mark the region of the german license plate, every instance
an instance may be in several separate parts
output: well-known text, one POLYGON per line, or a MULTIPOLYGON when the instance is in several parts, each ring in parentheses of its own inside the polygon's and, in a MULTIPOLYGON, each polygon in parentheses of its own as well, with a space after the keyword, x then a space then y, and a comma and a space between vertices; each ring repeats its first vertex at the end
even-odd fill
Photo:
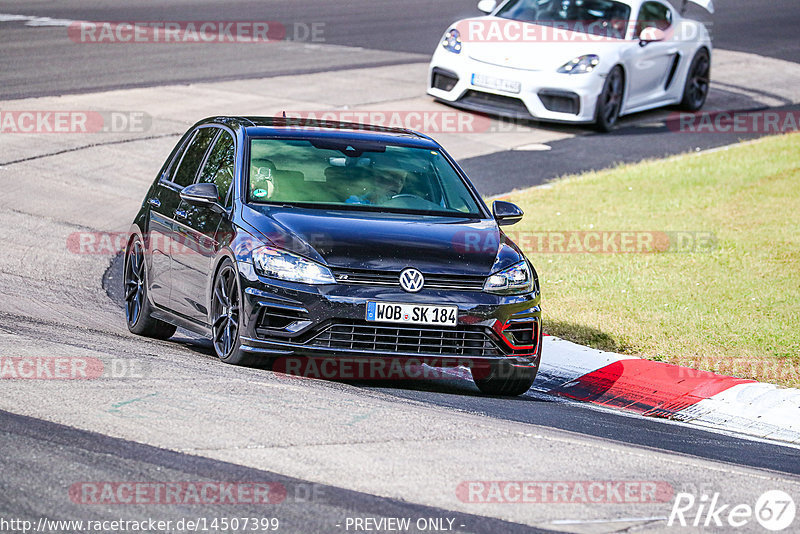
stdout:
POLYGON ((515 81, 507 80, 485 75, 474 73, 471 80, 472 85, 475 86, 498 90, 511 93, 520 93, 521 89, 521 82, 515 81))
POLYGON ((366 320, 372 322, 382 322, 416 324, 437 325, 453 326, 457 325, 458 310, 457 306, 446 306, 380 302, 367 302, 366 320))

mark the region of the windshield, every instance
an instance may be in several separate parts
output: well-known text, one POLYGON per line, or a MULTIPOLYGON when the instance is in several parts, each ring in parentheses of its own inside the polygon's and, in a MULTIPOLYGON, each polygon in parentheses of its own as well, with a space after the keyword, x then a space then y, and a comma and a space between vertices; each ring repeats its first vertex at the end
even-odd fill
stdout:
POLYGON ((248 202, 319 206, 358 210, 480 217, 481 211, 471 192, 454 169, 439 151, 364 141, 329 139, 251 139, 250 149, 248 202))
POLYGON ((595 34, 622 39, 625 35, 630 14, 630 7, 623 3, 610 0, 512 0, 504 5, 496 14, 498 17, 526 22, 534 22, 540 25, 550 25, 578 32, 595 34))

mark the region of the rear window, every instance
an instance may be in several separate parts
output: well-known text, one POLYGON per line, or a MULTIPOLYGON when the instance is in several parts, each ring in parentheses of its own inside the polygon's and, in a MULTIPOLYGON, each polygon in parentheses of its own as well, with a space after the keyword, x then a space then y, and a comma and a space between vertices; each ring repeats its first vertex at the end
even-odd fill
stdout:
POLYGON ((480 217, 481 211, 476 200, 465 183, 443 155, 435 150, 372 142, 345 140, 251 139, 250 149, 248 202, 343 208, 354 210, 381 211, 480 217))

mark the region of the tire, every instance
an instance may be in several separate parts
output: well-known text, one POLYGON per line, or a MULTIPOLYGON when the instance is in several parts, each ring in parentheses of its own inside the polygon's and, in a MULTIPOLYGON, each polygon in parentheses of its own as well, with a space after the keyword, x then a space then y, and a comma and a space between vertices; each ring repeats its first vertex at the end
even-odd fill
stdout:
POLYGON ((170 338, 175 332, 177 327, 168 323, 155 319, 151 316, 152 308, 147 296, 146 269, 144 255, 144 249, 140 239, 137 235, 129 243, 125 255, 123 278, 123 287, 125 303, 126 321, 129 331, 138 335, 164 340, 170 338))
POLYGON ((481 392, 485 394, 499 396, 516 396, 521 395, 528 391, 534 382, 536 377, 541 359, 543 334, 540 326, 535 364, 526 366, 520 365, 514 365, 505 360, 495 361, 485 366, 472 367, 471 371, 474 382, 481 392))
POLYGON ((610 132, 617 124, 622 106, 624 94, 624 74, 621 66, 615 66, 609 73, 606 79, 602 90, 597 102, 594 125, 596 129, 602 132, 610 132))
POLYGON ((237 269, 231 260, 227 258, 221 262, 214 280, 210 309, 210 313, 212 336, 212 343, 215 352, 221 361, 234 365, 251 366, 258 363, 259 357, 241 351, 241 323, 242 315, 241 310, 242 296, 237 269))
POLYGON ((535 380, 538 370, 538 366, 516 366, 506 361, 490 362, 489 367, 472 367, 471 370, 474 382, 482 393, 495 396, 520 396, 529 390, 535 380))
POLYGON ((707 50, 703 48, 696 53, 688 69, 683 94, 682 100, 679 106, 682 110, 692 112, 696 111, 702 108, 705 103, 709 91, 710 83, 710 58, 707 50))

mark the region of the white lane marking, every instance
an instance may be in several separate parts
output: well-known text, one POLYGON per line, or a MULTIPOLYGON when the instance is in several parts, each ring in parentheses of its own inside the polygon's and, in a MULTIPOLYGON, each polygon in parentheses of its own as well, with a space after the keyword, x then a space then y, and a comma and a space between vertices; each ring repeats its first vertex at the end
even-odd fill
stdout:
POLYGON ((29 21, 25 24, 26 26, 37 27, 68 27, 77 21, 66 19, 55 19, 47 17, 38 17, 29 21))
POLYGON ((659 516, 657 517, 621 518, 617 519, 608 519, 586 520, 576 519, 554 520, 549 522, 550 524, 559 525, 597 524, 628 522, 659 521, 669 519, 665 516, 659 516))
POLYGON ((26 21, 24 26, 35 27, 68 27, 74 23, 79 22, 74 20, 66 19, 56 19, 48 17, 44 17, 10 14, 0 14, 0 22, 9 22, 26 21))
POLYGON ((522 151, 548 151, 552 149, 549 145, 541 143, 532 143, 515 147, 511 150, 522 151))
POLYGON ((0 22, 6 22, 24 20, 30 20, 32 17, 22 15, 0 14, 0 22))

